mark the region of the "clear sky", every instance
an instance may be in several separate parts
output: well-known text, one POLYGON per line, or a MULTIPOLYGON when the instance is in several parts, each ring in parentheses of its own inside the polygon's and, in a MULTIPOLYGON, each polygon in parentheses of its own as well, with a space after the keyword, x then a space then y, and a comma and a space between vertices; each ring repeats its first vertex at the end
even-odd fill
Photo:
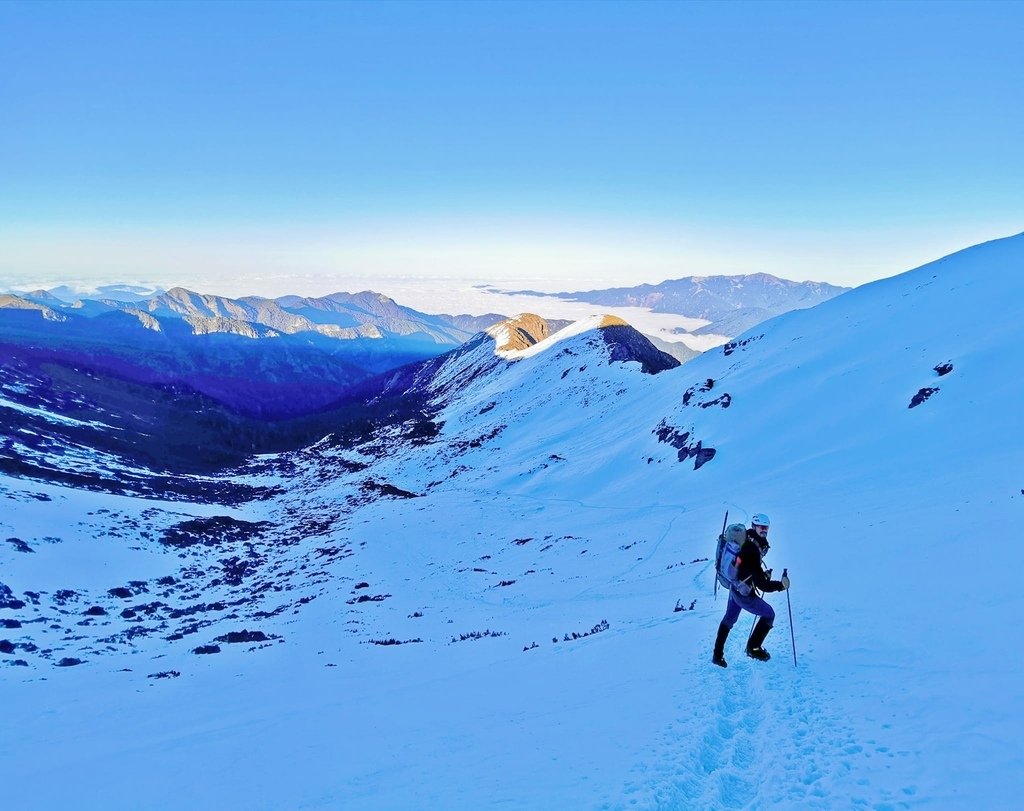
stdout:
POLYGON ((424 276, 531 283, 546 276, 559 289, 654 282, 686 275, 766 271, 783 277, 855 284, 904 270, 975 242, 1024 230, 1024 3, 667 3, 507 2, 257 3, 0 2, 0 287, 80 281, 150 281, 228 293, 327 292, 351 277, 424 276))

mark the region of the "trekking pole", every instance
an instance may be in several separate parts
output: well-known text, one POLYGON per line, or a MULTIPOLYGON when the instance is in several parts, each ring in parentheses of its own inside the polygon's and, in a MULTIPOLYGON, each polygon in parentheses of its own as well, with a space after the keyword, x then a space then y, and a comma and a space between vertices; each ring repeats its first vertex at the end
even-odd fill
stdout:
MULTIPOLYGON (((714 586, 713 594, 715 599, 717 600, 717 594, 719 582, 718 578, 717 559, 716 564, 714 586)), ((724 517, 722 530, 720 534, 720 541, 724 537, 724 533, 726 526, 729 512, 727 510, 724 517)))
MULTIPOLYGON (((795 647, 795 637, 794 633, 789 589, 786 589, 787 599, 787 606, 788 610, 791 634, 791 640, 793 652, 794 664, 795 668, 797 665, 797 659, 795 647)), ((788 570, 784 569, 783 577, 788 577, 788 570)))

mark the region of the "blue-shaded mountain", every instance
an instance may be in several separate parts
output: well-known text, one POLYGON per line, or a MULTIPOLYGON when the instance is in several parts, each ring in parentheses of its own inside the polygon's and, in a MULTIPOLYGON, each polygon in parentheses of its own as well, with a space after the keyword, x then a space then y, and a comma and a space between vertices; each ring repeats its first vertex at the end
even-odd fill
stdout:
POLYGON ((533 291, 517 291, 532 295, 547 295, 566 300, 581 301, 606 306, 630 306, 647 308, 654 312, 669 313, 707 320, 711 322, 694 333, 711 333, 733 337, 768 319, 792 310, 807 309, 846 292, 849 288, 811 281, 799 282, 786 280, 764 273, 731 276, 694 276, 639 286, 546 294, 533 291))
POLYGON ((339 340, 390 338, 410 343, 435 344, 446 349, 462 343, 479 330, 505 317, 495 314, 477 317, 427 314, 403 306, 383 294, 367 291, 353 294, 340 292, 321 297, 284 296, 274 299, 255 296, 231 298, 194 292, 179 286, 137 302, 100 301, 112 309, 143 312, 156 317, 186 319, 196 332, 237 331, 239 323, 268 328, 282 334, 309 333, 339 340))
POLYGON ((351 386, 390 369, 445 353, 504 316, 429 315, 401 306, 388 297, 369 292, 312 298, 287 296, 277 300, 252 297, 233 299, 175 288, 137 302, 84 299, 69 305, 47 291, 0 296, 0 352, 15 357, 29 348, 68 368, 81 368, 135 383, 180 386, 217 400, 243 416, 280 420, 318 411, 341 398, 351 386))

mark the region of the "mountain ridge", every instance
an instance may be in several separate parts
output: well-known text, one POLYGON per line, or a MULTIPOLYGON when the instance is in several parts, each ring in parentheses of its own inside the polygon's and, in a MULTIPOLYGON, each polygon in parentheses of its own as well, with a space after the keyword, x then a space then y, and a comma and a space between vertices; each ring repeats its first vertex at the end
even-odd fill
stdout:
POLYGON ((734 275, 691 276, 667 280, 660 283, 572 292, 544 293, 533 291, 506 291, 510 293, 550 297, 605 306, 643 307, 655 312, 670 313, 706 320, 708 324, 693 331, 695 335, 712 334, 735 336, 767 319, 791 310, 808 308, 848 291, 852 288, 811 281, 795 282, 765 273, 734 275))

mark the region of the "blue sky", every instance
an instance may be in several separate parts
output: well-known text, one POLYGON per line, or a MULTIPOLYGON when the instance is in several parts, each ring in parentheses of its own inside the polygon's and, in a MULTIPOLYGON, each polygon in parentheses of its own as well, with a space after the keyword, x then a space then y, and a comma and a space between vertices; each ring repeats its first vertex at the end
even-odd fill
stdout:
POLYGON ((967 244, 1024 230, 1024 4, 1000 3, 75 3, 0 3, 0 257, 0 285, 81 279, 206 279, 212 283, 397 274, 528 280, 550 275, 566 281, 625 284, 702 273, 757 271, 852 284, 900 271, 967 244))

